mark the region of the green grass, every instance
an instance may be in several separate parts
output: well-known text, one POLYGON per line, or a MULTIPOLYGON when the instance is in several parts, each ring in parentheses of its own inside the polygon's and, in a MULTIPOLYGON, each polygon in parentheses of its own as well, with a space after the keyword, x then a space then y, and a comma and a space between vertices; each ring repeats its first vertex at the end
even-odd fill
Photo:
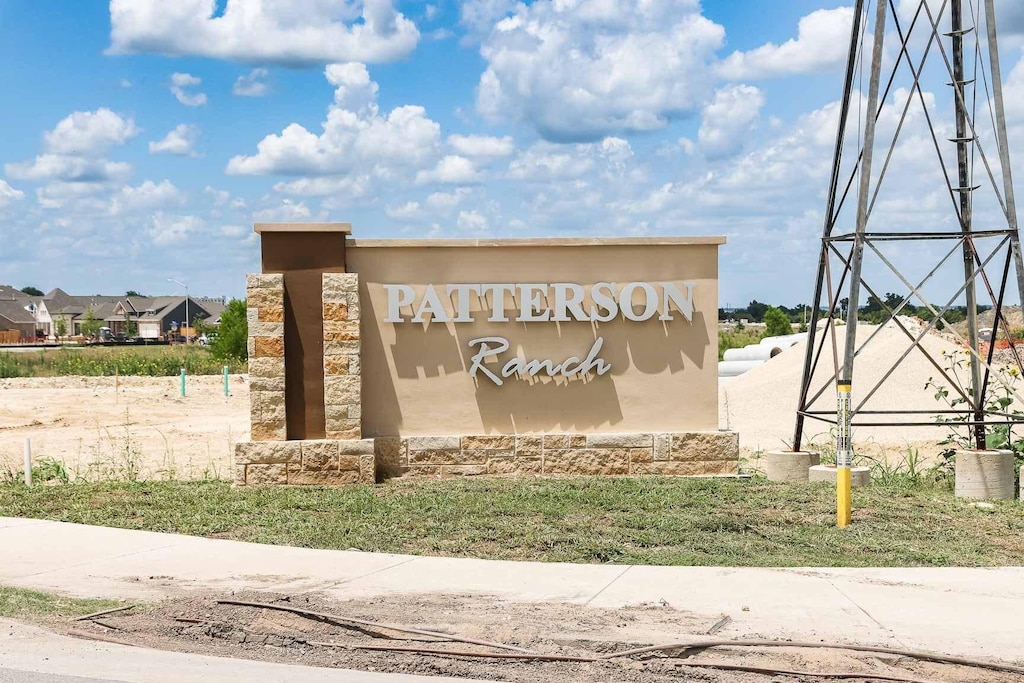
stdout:
POLYGON ((224 482, 161 482, 78 484, 28 489, 16 485, 0 486, 0 515, 34 517, 84 523, 307 547, 520 560, 671 565, 793 566, 979 566, 1024 564, 1024 506, 1016 502, 999 503, 993 510, 980 510, 940 490, 902 490, 874 487, 854 491, 854 525, 842 531, 834 527, 834 489, 826 485, 781 485, 760 481, 653 478, 491 479, 417 482, 397 481, 374 487, 237 489, 224 482))
MULTIPOLYGON (((214 359, 206 348, 191 346, 178 345, 174 346, 138 346, 65 348, 41 350, 37 352, 0 352, 0 378, 23 377, 47 377, 73 375, 96 376, 112 376, 116 373, 126 376, 134 375, 149 376, 175 376, 183 366, 190 375, 220 374, 225 363, 214 359)), ((229 371, 235 373, 247 371, 244 362, 229 362, 229 371)))
POLYGON ((0 617, 24 619, 31 619, 43 617, 63 617, 72 618, 120 606, 119 601, 70 598, 54 594, 19 588, 0 586, 0 617))

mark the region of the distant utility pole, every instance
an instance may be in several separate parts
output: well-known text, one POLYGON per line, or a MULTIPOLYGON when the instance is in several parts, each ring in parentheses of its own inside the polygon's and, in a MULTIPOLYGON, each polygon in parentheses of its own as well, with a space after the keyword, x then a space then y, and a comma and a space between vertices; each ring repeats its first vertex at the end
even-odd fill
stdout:
POLYGON ((185 299, 185 328, 186 326, 185 341, 187 345, 189 342, 189 335, 188 333, 190 329, 189 308, 189 298, 188 285, 175 279, 168 278, 168 281, 176 284, 184 288, 186 296, 185 299))

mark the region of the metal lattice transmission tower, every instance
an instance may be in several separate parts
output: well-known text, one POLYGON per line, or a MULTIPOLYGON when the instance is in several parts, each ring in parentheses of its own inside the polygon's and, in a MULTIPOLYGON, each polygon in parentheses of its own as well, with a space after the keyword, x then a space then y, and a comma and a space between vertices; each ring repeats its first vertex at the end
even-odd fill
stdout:
MULTIPOLYGON (((970 427, 974 446, 984 450, 986 425, 1024 423, 1004 406, 992 406, 990 389, 999 384, 1000 394, 1024 403, 1008 376, 992 364, 996 337, 1010 332, 1002 307, 1008 290, 1024 304, 1024 276, 1007 139, 994 0, 925 0, 897 3, 893 0, 857 0, 835 145, 792 450, 800 450, 807 420, 844 427, 832 388, 844 388, 860 375, 862 387, 855 384, 847 428, 936 425, 936 416, 970 427), (872 402, 882 385, 899 375, 900 364, 912 353, 923 353, 954 399, 948 409, 914 410, 899 404, 872 402), (883 370, 857 374, 858 360, 883 331, 906 339, 906 350, 883 370), (955 369, 923 341, 936 327, 956 336, 971 360, 955 369), (995 315, 989 342, 979 338, 978 306, 991 306, 995 315), (864 305, 886 324, 858 330, 858 312, 864 305), (902 316, 910 304, 930 322, 921 329, 902 316), (966 317, 959 332, 948 318, 966 308, 966 317)), ((1017 367, 1022 362, 1011 344, 1017 367)))

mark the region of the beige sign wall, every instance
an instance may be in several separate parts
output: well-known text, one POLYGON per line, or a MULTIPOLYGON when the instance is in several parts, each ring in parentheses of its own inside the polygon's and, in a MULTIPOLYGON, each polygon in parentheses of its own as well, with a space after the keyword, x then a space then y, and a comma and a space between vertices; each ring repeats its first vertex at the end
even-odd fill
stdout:
MULTIPOLYGON (((362 420, 364 437, 528 433, 680 432, 718 429, 717 370, 718 247, 725 238, 645 238, 612 240, 532 240, 458 241, 350 240, 347 244, 347 271, 359 273, 362 352, 362 420), (628 282, 650 284, 632 287, 633 317, 643 317, 646 294, 657 293, 657 311, 646 320, 633 322, 620 313, 608 322, 571 321, 517 322, 524 290, 501 294, 509 322, 495 322, 495 295, 488 283, 552 285, 564 282, 582 286, 585 296, 575 311, 608 313, 593 300, 610 292, 608 284, 594 292, 597 283, 614 283, 617 296, 628 282), (484 362, 486 367, 504 382, 499 386, 479 368, 472 377, 473 357, 482 350, 481 338, 508 340, 509 350, 484 362), (501 367, 515 358, 552 361, 533 377, 524 372, 502 378, 501 367), (484 296, 465 291, 472 322, 439 322, 435 319, 466 317, 461 292, 448 293, 448 285, 484 284, 484 296), (611 368, 603 375, 594 370, 581 377, 569 371, 579 368, 600 338, 602 342, 595 356, 611 368), (443 314, 422 305, 428 288, 439 294, 443 314), (688 321, 679 305, 679 295, 692 292, 693 309, 688 321), (390 295, 399 308, 401 322, 387 322, 390 295), (665 317, 664 287, 677 293, 665 317), (564 365, 567 372, 549 378, 548 367, 564 365), (419 311, 425 322, 411 321, 419 311)), ((537 306, 526 306, 539 318, 544 310, 558 310, 557 290, 550 286, 525 291, 537 306)))

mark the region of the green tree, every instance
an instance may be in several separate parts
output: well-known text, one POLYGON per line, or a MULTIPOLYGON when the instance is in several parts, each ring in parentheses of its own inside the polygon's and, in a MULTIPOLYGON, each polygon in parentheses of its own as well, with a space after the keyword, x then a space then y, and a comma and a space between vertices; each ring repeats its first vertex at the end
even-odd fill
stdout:
POLYGON ((142 295, 138 292, 134 290, 128 290, 125 295, 127 297, 141 297, 144 295, 142 295))
POLYGON ((751 322, 761 322, 768 308, 768 305, 757 301, 758 300, 753 300, 748 304, 747 309, 751 322))
POLYGON ((39 297, 44 296, 43 292, 37 288, 31 286, 27 286, 20 289, 21 292, 30 296, 35 296, 39 297))
POLYGON ((775 307, 768 307, 764 315, 764 321, 766 325, 766 337, 781 336, 792 334, 792 328, 788 316, 779 309, 775 307))
POLYGON ((84 319, 81 325, 81 331, 84 336, 91 339, 97 335, 102 325, 102 321, 96 318, 94 313, 91 308, 86 311, 84 319))
POLYGON ((126 337, 136 337, 138 334, 138 324, 136 320, 129 318, 126 322, 126 337))
POLYGON ((67 333, 67 320, 63 317, 57 317, 54 322, 54 330, 55 334, 58 339, 65 336, 67 333))
POLYGON ((219 360, 247 360, 247 347, 248 329, 245 300, 232 299, 221 314, 221 321, 217 331, 217 336, 210 347, 213 356, 219 360))

